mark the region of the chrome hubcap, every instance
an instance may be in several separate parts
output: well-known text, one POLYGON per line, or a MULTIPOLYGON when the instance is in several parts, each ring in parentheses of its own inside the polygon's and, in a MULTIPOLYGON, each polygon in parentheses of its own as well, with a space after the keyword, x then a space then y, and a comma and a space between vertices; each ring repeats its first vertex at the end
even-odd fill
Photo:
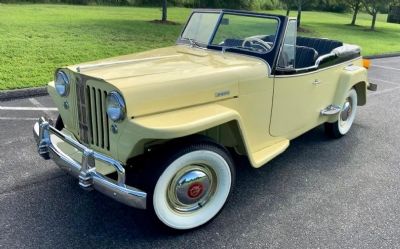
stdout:
POLYGON ((348 98, 344 104, 342 108, 341 114, 340 114, 342 122, 343 121, 347 121, 350 116, 351 116, 352 110, 352 104, 351 99, 348 98))
POLYGON ((173 210, 181 212, 191 212, 196 210, 207 204, 213 194, 214 194, 216 186, 216 179, 215 174, 209 166, 205 165, 189 165, 180 170, 171 181, 167 192, 169 204, 173 210))

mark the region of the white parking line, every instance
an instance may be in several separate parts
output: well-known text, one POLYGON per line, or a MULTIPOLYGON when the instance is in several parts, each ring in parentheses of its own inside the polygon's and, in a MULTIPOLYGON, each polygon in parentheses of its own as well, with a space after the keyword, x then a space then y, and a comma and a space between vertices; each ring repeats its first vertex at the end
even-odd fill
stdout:
MULTIPOLYGON (((38 108, 44 108, 46 107, 42 105, 39 101, 34 98, 29 98, 29 100, 32 104, 38 108)), ((43 111, 46 115, 50 116, 52 115, 50 110, 43 110, 43 111)))
POLYGON ((12 117, 0 117, 0 120, 12 120, 19 121, 17 120, 26 121, 36 121, 39 119, 37 118, 28 118, 12 117))
POLYGON ((387 83, 395 85, 399 85, 400 82, 395 83, 397 82, 388 81, 379 79, 372 78, 370 77, 367 78, 373 82, 377 82, 375 81, 380 82, 387 83))
POLYGON ((383 94, 393 92, 391 91, 399 90, 400 88, 400 87, 396 87, 394 88, 387 89, 380 91, 374 92, 369 94, 369 96, 375 96, 383 94))
POLYGON ((400 71, 400 69, 398 68, 389 67, 376 65, 371 66, 374 68, 380 68, 390 70, 400 71))
POLYGON ((13 110, 30 111, 58 111, 57 108, 38 107, 12 107, 4 106, 0 106, 0 110, 13 110))

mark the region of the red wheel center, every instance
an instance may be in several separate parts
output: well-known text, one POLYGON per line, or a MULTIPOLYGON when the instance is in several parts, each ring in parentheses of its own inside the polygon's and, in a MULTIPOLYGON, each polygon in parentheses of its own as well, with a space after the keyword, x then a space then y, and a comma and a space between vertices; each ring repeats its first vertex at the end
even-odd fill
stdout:
POLYGON ((192 184, 191 184, 189 188, 188 189, 187 195, 191 198, 196 198, 200 196, 203 192, 203 185, 200 183, 196 182, 192 184))

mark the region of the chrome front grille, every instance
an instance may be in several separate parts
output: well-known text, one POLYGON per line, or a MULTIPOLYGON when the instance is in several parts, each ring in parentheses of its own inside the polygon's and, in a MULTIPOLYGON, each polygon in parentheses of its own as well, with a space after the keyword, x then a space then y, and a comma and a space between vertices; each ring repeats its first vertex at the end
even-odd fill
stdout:
POLYGON ((82 142, 110 151, 109 130, 109 124, 108 117, 106 113, 106 102, 107 92, 101 89, 86 84, 86 80, 82 79, 76 83, 77 93, 78 117, 79 135, 82 142))
POLYGON ((88 108, 90 111, 90 117, 91 127, 90 132, 91 138, 90 143, 98 147, 109 150, 109 131, 108 127, 109 127, 108 117, 106 113, 106 102, 107 92, 97 88, 91 86, 87 86, 88 108))

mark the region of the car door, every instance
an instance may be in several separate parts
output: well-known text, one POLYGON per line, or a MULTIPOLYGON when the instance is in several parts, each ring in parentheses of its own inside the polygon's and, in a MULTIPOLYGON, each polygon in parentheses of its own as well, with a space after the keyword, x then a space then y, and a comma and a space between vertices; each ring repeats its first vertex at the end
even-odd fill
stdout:
POLYGON ((286 76, 276 76, 274 80, 274 90, 272 116, 270 130, 271 135, 276 136, 282 136, 291 138, 295 137, 308 130, 324 122, 327 118, 320 114, 322 110, 332 104, 339 79, 341 69, 336 66, 331 68, 320 70, 310 73, 286 76))
MULTIPOLYGON (((338 65, 311 72, 301 73, 297 73, 289 75, 276 75, 274 78, 274 88, 272 114, 270 129, 271 136, 282 136, 288 138, 293 138, 318 125, 326 121, 326 117, 321 116, 321 110, 332 104, 339 79, 341 69, 338 65)), ((286 58, 280 58, 279 62, 285 67, 293 69, 295 67, 296 49, 296 20, 290 20, 287 29, 282 50, 286 58)))

